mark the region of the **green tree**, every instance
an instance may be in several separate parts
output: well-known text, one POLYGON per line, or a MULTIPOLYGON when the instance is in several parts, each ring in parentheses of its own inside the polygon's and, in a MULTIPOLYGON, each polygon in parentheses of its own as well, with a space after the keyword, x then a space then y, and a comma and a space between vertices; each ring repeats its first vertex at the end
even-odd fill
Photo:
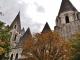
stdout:
POLYGON ((2 27, 3 27, 5 23, 0 21, 0 29, 2 29, 2 27))
POLYGON ((4 22, 1 22, 0 20, 0 40, 6 44, 0 45, 0 47, 5 51, 1 54, 0 55, 0 59, 8 59, 9 57, 9 53, 11 49, 10 48, 10 35, 8 34, 9 30, 7 26, 4 26, 4 22))
POLYGON ((72 55, 72 60, 80 60, 80 31, 79 31, 75 33, 74 38, 70 39, 70 41, 72 45, 73 48, 72 53, 73 57, 72 55))

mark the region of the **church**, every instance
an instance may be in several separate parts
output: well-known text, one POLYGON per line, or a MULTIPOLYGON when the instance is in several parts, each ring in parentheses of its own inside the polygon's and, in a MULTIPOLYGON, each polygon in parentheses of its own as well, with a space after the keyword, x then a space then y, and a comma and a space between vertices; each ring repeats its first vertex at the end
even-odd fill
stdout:
MULTIPOLYGON (((73 37, 76 31, 80 30, 80 12, 78 12, 78 11, 69 0, 62 0, 59 12, 56 18, 56 26, 54 27, 54 31, 55 31, 59 32, 62 38, 66 40, 68 40, 68 39, 73 37)), ((21 55, 21 54, 23 50, 21 47, 24 43, 26 39, 27 39, 30 34, 31 36, 31 32, 29 26, 28 28, 25 32, 24 27, 22 30, 21 27, 20 17, 20 13, 19 11, 17 15, 11 24, 9 28, 10 30, 9 34, 11 35, 11 40, 10 38, 12 51, 10 53, 10 58, 11 56, 10 60, 18 60, 26 58, 24 57, 26 56, 21 55)), ((42 31, 42 32, 46 30, 50 30, 51 31, 50 27, 49 27, 48 23, 46 23, 42 31)))

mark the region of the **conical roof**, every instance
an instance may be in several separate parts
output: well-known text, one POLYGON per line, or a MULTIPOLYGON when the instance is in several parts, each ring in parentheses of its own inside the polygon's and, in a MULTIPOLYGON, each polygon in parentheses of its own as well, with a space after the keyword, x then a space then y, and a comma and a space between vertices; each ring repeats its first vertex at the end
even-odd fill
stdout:
POLYGON ((23 45, 26 39, 27 41, 28 36, 32 34, 31 33, 30 28, 28 28, 22 37, 19 41, 17 45, 15 46, 17 47, 21 47, 22 45, 22 43, 23 45))
POLYGON ((25 32, 24 26, 20 33, 23 35, 25 32))
POLYGON ((23 29, 22 28, 21 32, 25 32, 24 26, 23 29))
POLYGON ((60 8, 58 16, 59 14, 60 16, 60 13, 67 11, 77 11, 77 10, 72 4, 69 0, 62 0, 62 2, 60 8))
POLYGON ((14 20, 10 26, 10 29, 13 29, 14 26, 17 25, 17 31, 20 32, 21 31, 21 27, 20 16, 20 12, 19 12, 14 20))
POLYGON ((47 22, 46 23, 42 31, 42 33, 46 31, 51 31, 51 30, 47 22))

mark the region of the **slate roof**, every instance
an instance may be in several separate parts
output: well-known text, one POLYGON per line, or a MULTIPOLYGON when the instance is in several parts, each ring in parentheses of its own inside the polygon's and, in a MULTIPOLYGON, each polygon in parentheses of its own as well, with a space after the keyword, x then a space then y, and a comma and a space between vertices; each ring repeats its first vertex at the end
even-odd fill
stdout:
POLYGON ((24 34, 25 32, 24 26, 22 30, 21 29, 21 34, 24 34))
POLYGON ((12 23, 9 28, 12 29, 13 29, 14 25, 17 23, 18 28, 17 29, 18 33, 19 32, 21 31, 21 27, 20 16, 20 12, 19 12, 16 17, 12 23))
POLYGON ((24 29, 20 30, 25 32, 24 26, 23 28, 24 29))
POLYGON ((42 33, 46 31, 51 31, 51 27, 50 29, 48 22, 47 24, 47 21, 42 31, 42 33))
POLYGON ((28 36, 32 34, 31 33, 30 28, 28 28, 22 37, 19 41, 17 45, 16 46, 17 48, 22 46, 22 43, 23 45, 26 39, 27 41, 28 36))
POLYGON ((72 4, 69 0, 62 0, 62 1, 59 12, 58 17, 60 14, 61 13, 67 11, 77 11, 77 10, 72 4))

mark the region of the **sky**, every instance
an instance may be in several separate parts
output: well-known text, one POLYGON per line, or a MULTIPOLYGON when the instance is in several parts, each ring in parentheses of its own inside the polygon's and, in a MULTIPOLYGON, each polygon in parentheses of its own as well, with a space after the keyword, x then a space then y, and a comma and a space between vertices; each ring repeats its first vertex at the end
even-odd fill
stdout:
MULTIPOLYGON (((26 31, 29 26, 32 33, 33 31, 33 33, 36 32, 41 32, 46 22, 48 22, 49 26, 50 26, 51 30, 54 30, 55 23, 56 17, 58 14, 60 8, 61 2, 63 0, 0 0, 0 12, 4 13, 3 14, 2 17, 0 14, 0 21, 2 21, 6 23, 8 25, 10 25, 15 18, 19 11, 20 11, 20 15, 21 25, 22 29, 24 27, 26 31)), ((75 7, 79 12, 80 10, 79 3, 80 5, 80 0, 70 0, 71 2, 75 7)))

